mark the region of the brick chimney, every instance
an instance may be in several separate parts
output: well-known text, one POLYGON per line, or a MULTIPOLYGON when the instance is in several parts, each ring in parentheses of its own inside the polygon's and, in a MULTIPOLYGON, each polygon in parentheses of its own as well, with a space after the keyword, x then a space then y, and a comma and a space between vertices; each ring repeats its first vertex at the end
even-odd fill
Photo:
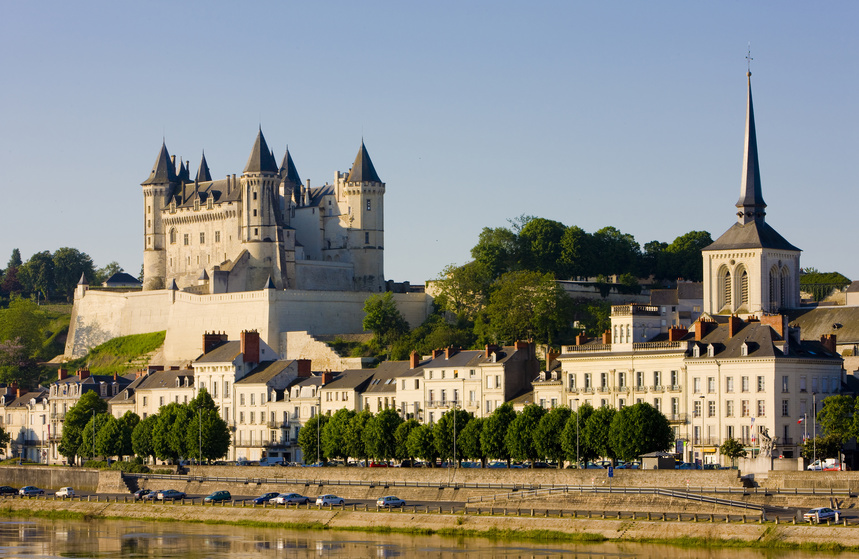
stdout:
POLYGON ((586 344, 589 341, 587 335, 583 332, 575 336, 575 345, 578 345, 577 346, 586 344))
POLYGON ((440 349, 434 349, 432 352, 432 358, 435 359, 441 356, 444 352, 444 350, 440 349))
POLYGON ((763 315, 760 319, 761 324, 768 325, 783 339, 787 339, 788 329, 788 319, 787 315, 777 314, 772 315, 763 315))
POLYGON ((324 386, 332 382, 334 373, 330 371, 325 371, 322 373, 321 380, 321 385, 324 386))
POLYGON ((837 336, 834 334, 823 334, 820 339, 821 344, 831 353, 837 353, 837 336))
POLYGON ((449 359, 457 353, 458 353, 459 349, 458 348, 450 347, 446 347, 444 351, 445 355, 445 359, 449 359))
POLYGON ((610 345, 612 342, 612 335, 610 330, 608 329, 607 329, 603 332, 602 337, 602 343, 605 345, 610 345))
POLYGON ((226 333, 205 332, 203 336, 203 344, 202 348, 205 355, 221 344, 228 341, 226 333))
POLYGON ((296 359, 297 367, 297 376, 303 378, 309 378, 311 375, 311 369, 312 361, 309 359, 296 359))
POLYGON ((84 368, 77 371, 77 375, 78 375, 80 380, 84 380, 90 377, 90 372, 88 368, 84 368))
POLYGON ((526 341, 519 341, 517 340, 514 345, 516 351, 527 350, 530 346, 530 342, 526 341))
POLYGON ((118 381, 118 373, 115 372, 113 375, 113 381, 116 382, 118 381))
POLYGON ((670 342, 679 341, 688 334, 688 329, 682 327, 674 326, 669 329, 668 334, 668 338, 670 342))
POLYGON ((61 381, 67 378, 68 377, 68 373, 67 369, 62 368, 58 368, 58 380, 61 381))
POLYGON ((728 321, 728 333, 731 338, 738 334, 744 324, 741 318, 736 315, 730 315, 728 321))
POLYGON ((409 361, 410 366, 408 368, 413 369, 417 368, 420 362, 420 356, 417 352, 413 350, 410 354, 409 361))
POLYGON ((241 351, 243 355, 243 361, 246 363, 260 363, 260 346, 259 333, 256 331, 241 331, 241 351))
POLYGON ((485 358, 490 358, 491 354, 500 350, 500 347, 494 344, 487 344, 485 347, 485 358))
POLYGON ((26 389, 22 388, 17 388, 16 391, 16 397, 19 398, 26 393, 26 389))
POLYGON ((695 324, 695 340, 700 341, 716 326, 715 322, 708 320, 698 319, 695 324))
POLYGON ((560 354, 559 352, 555 351, 550 348, 546 353, 546 369, 550 371, 553 367, 553 364, 556 362, 557 358, 560 354))
POLYGON ((17 390, 18 386, 18 385, 17 381, 12 381, 9 386, 10 392, 14 392, 17 390))

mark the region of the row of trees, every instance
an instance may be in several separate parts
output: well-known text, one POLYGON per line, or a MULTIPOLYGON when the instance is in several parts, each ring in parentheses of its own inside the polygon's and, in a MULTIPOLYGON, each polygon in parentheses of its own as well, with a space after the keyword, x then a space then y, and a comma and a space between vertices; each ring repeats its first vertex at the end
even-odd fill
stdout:
POLYGON ((33 254, 27 262, 22 261, 19 248, 14 249, 5 270, 0 271, 0 296, 7 297, 18 295, 27 297, 31 296, 47 300, 59 300, 72 301, 75 287, 83 274, 90 284, 100 284, 115 273, 123 271, 122 267, 115 261, 102 268, 96 269, 91 257, 85 253, 73 248, 63 247, 54 252, 44 251, 33 254))
POLYGON ((519 414, 507 403, 497 408, 488 418, 475 418, 472 413, 459 409, 451 409, 433 424, 422 424, 414 419, 403 420, 395 409, 386 409, 374 415, 367 411, 357 412, 342 408, 332 415, 316 415, 301 428, 298 440, 306 462, 334 459, 383 460, 420 458, 434 465, 437 460, 479 460, 485 468, 487 460, 500 460, 509 463, 513 460, 554 460, 560 465, 565 461, 592 461, 597 458, 637 460, 640 455, 650 452, 667 450, 675 438, 665 416, 648 404, 640 403, 617 410, 609 407, 594 408, 586 404, 575 411, 563 406, 547 410, 536 404, 527 405, 519 414))
POLYGON ((141 458, 156 458, 166 461, 174 461, 180 458, 211 460, 223 457, 229 452, 230 434, 227 424, 221 417, 214 402, 205 389, 201 389, 196 397, 186 404, 172 403, 162 406, 157 414, 149 416, 142 420, 130 410, 118 419, 107 411, 107 403, 92 391, 86 392, 68 412, 65 417, 59 451, 72 464, 77 457, 126 457, 135 455, 141 458))

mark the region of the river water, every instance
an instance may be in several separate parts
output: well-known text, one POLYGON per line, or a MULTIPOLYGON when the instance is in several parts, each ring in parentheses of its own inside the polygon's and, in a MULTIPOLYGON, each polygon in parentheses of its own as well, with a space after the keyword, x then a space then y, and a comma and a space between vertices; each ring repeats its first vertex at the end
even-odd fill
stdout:
MULTIPOLYGON (((126 558, 166 559, 171 558, 193 559, 282 558, 419 558, 556 558, 567 557, 605 559, 618 558, 689 559, 819 559, 822 554, 779 550, 695 549, 649 544, 548 544, 494 541, 480 538, 367 534, 357 532, 280 530, 273 528, 250 528, 216 525, 99 520, 89 521, 0 519, 0 557, 12 559, 91 558, 101 559, 126 558)), ((837 553, 838 559, 859 559, 859 553, 837 553)))

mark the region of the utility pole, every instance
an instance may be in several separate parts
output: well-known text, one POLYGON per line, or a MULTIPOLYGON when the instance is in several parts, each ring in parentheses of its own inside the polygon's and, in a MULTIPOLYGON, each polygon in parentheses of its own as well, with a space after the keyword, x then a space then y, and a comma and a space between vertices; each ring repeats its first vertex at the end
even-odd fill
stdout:
POLYGON ((579 434, 579 398, 575 398, 574 400, 576 403, 576 441, 577 445, 576 446, 577 454, 576 469, 580 469, 580 457, 579 434))

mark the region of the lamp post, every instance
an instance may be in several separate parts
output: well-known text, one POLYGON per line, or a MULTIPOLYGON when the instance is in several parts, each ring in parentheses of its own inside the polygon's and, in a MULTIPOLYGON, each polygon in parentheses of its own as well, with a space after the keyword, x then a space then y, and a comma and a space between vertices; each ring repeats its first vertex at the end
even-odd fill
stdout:
POLYGON ((320 445, 320 426, 321 404, 320 402, 317 412, 316 422, 317 424, 317 466, 321 462, 320 445))
POLYGON ((455 395, 453 402, 453 455, 454 469, 458 468, 457 467, 456 452, 456 419, 457 403, 457 399, 455 395))
POLYGON ((574 400, 576 403, 576 443, 577 457, 576 468, 579 469, 580 467, 580 457, 579 434, 579 398, 575 398, 574 400))
POLYGON ((91 435, 92 439, 92 457, 94 461, 95 455, 95 432, 96 428, 95 417, 95 409, 93 406, 92 410, 93 426, 91 435))
POLYGON ((816 462, 816 402, 816 392, 813 392, 813 435, 813 463, 816 462))
POLYGON ((199 452, 198 456, 199 464, 202 464, 202 413, 201 415, 202 410, 202 406, 198 406, 198 422, 199 440, 199 444, 198 448, 199 452))
POLYGON ((703 469, 704 463, 704 436, 703 438, 704 430, 704 401, 705 397, 702 393, 699 397, 701 404, 701 416, 702 420, 700 437, 701 455, 701 469, 703 469))

